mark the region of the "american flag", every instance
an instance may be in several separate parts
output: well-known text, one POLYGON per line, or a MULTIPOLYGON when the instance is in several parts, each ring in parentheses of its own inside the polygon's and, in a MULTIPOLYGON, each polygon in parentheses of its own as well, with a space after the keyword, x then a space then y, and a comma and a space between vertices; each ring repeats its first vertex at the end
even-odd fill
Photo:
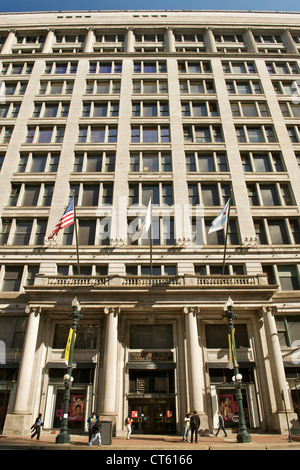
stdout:
POLYGON ((56 226, 51 234, 48 238, 48 239, 52 239, 59 231, 60 230, 74 223, 74 198, 71 198, 70 202, 65 210, 63 215, 56 226))

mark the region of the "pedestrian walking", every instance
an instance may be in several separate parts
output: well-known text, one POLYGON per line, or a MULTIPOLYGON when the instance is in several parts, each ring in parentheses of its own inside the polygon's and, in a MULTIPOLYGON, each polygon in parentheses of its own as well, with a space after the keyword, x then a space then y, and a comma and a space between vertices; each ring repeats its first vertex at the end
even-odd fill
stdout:
POLYGON ((31 430, 32 432, 31 439, 37 436, 37 440, 39 440, 40 439, 41 427, 44 423, 42 421, 42 415, 40 412, 38 416, 36 419, 34 424, 32 425, 31 430))
POLYGON ((190 413, 187 413, 184 419, 184 428, 183 441, 189 442, 190 426, 190 413))
POLYGON ((87 421, 88 425, 89 443, 93 435, 92 430, 92 428, 95 423, 97 419, 95 412, 92 412, 90 417, 89 417, 87 421))
POLYGON ((100 414, 97 418, 97 420, 93 426, 92 429, 93 436, 89 442, 88 445, 92 446, 93 442, 98 438, 98 445, 100 446, 102 445, 101 440, 101 426, 102 426, 100 414))
POLYGON ((193 439, 195 435, 195 443, 197 443, 198 439, 198 432, 200 425, 200 419, 198 415, 197 416, 197 411, 194 411, 190 419, 191 437, 191 441, 189 442, 193 443, 193 439))
POLYGON ((132 432, 132 426, 133 420, 128 416, 125 421, 125 423, 127 430, 127 440, 131 439, 130 438, 130 436, 132 432))
POLYGON ((224 424, 225 424, 224 419, 224 418, 221 412, 218 412, 218 428, 217 432, 215 436, 216 438, 218 435, 220 430, 222 429, 224 433, 225 437, 227 437, 227 435, 224 424))

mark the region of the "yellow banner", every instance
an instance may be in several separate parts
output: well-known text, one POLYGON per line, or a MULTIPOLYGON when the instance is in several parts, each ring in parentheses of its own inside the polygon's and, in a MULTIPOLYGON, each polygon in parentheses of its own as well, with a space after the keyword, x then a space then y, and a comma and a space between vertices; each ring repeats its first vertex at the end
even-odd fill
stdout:
MULTIPOLYGON (((74 331, 71 327, 69 333, 69 334, 66 346, 65 353, 65 360, 68 365, 70 350, 72 339, 72 338, 74 331)), ((76 338, 76 333, 75 332, 74 343, 76 338)))

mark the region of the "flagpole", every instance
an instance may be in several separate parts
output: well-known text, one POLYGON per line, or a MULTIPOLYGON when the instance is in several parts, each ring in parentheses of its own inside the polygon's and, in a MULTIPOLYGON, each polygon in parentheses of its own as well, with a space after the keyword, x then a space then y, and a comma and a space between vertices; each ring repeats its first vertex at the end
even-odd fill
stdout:
POLYGON ((153 245, 152 238, 152 199, 153 191, 150 191, 150 236, 149 234, 150 238, 150 276, 152 276, 152 254, 153 256, 152 249, 153 245))
POLYGON ((76 214, 76 210, 75 195, 75 191, 72 190, 73 194, 73 198, 74 216, 74 220, 75 236, 76 244, 77 262, 77 274, 80 275, 80 266, 79 257, 78 238, 77 221, 76 214))
POLYGON ((228 230, 229 224, 230 206, 231 206, 230 201, 230 196, 229 198, 228 213, 226 227, 225 241, 224 248, 223 262, 222 271, 222 275, 226 274, 225 273, 225 263, 227 247, 228 230))

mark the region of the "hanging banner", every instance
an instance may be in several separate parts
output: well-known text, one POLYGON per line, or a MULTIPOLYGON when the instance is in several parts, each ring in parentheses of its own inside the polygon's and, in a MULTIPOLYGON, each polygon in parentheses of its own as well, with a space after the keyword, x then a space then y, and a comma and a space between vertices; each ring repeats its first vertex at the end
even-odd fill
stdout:
POLYGON ((65 361, 68 366, 70 350, 72 340, 73 332, 74 334, 74 344, 76 339, 76 334, 72 328, 70 328, 69 334, 66 346, 65 353, 65 361))

